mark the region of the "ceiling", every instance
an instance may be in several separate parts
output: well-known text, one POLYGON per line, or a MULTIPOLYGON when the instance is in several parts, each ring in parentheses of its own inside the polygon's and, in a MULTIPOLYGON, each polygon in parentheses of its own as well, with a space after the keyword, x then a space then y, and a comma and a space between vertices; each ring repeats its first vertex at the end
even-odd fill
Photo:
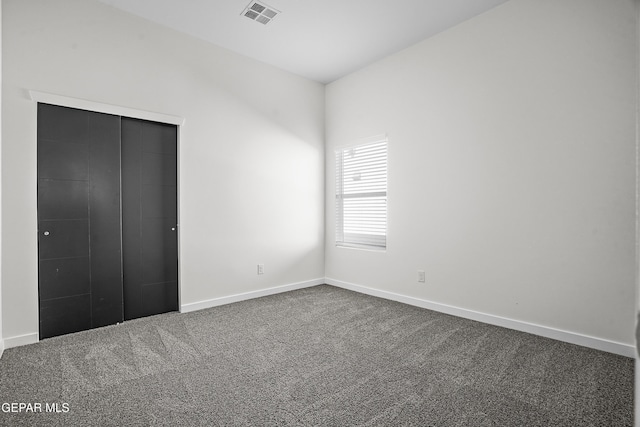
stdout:
POLYGON ((242 12, 253 3, 248 0, 98 0, 104 3, 236 52, 321 83, 328 83, 375 61, 482 13, 509 0, 272 0, 258 1, 280 12, 272 21, 265 25, 245 17, 242 12))

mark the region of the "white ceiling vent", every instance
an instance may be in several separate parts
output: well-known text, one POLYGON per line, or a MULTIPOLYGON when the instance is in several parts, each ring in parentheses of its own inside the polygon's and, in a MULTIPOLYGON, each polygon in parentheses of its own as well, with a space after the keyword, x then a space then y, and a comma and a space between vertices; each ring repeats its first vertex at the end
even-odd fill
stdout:
POLYGON ((253 1, 249 3, 249 4, 241 14, 253 20, 261 23, 266 25, 281 12, 261 2, 253 1))

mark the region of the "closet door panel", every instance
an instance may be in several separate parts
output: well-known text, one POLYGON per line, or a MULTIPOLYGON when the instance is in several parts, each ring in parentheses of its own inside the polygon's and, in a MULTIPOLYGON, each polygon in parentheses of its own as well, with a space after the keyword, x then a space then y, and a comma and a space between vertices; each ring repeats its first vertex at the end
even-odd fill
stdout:
POLYGON ((38 104, 38 157, 38 219, 39 277, 40 339, 90 328, 91 324, 90 289, 89 210, 89 112, 42 104, 38 104))
POLYGON ((120 240, 120 138, 119 117, 63 107, 38 104, 38 216, 40 335, 44 338, 122 321, 121 245, 120 240))
POLYGON ((51 220, 40 221, 39 244, 41 259, 83 257, 89 257, 89 223, 87 219, 72 220, 51 220))
POLYGON ((43 139, 39 138, 38 155, 38 179, 45 179, 68 180, 88 180, 88 170, 89 148, 86 143, 68 143, 66 140, 58 141, 43 139))
POLYGON ((142 163, 141 167, 142 177, 142 185, 149 186, 176 186, 177 180, 177 172, 176 155, 171 153, 156 153, 142 152, 142 163))
MULTIPOLYGON (((176 186, 161 186, 145 185, 144 190, 141 195, 142 199, 141 203, 142 211, 143 218, 163 218, 166 212, 177 212, 176 186)), ((173 215, 170 219, 174 219, 173 215)))
POLYGON ((140 121, 123 119, 121 123, 122 149, 122 176, 123 190, 122 194, 123 212, 123 257, 127 257, 123 261, 124 319, 132 319, 144 315, 141 284, 142 280, 142 270, 140 266, 142 262, 142 258, 140 249, 142 240, 141 231, 141 181, 140 162, 142 147, 142 126, 140 121))
POLYGON ((39 186, 38 197, 39 215, 41 218, 52 219, 77 219, 88 218, 88 200, 89 190, 87 181, 54 180, 46 179, 39 179, 39 186))
POLYGON ((166 282, 164 283, 156 283, 143 285, 142 290, 142 298, 144 302, 142 315, 147 316, 165 312, 178 310, 177 302, 178 298, 177 287, 177 282, 166 282))
POLYGON ((120 160, 120 117, 103 114, 95 114, 90 116, 90 191, 89 204, 91 220, 90 238, 91 248, 92 327, 99 327, 123 321, 123 307, 121 247, 120 160))
POLYGON ((133 119, 123 119, 122 124, 123 164, 123 242, 125 309, 125 318, 129 319, 154 314, 177 310, 178 306, 177 278, 178 274, 177 245, 177 128, 173 126, 133 119))
POLYGON ((90 290, 90 269, 88 256, 81 258, 56 259, 48 260, 41 260, 39 265, 40 273, 40 298, 44 300, 64 297, 71 295, 89 294, 90 290))
POLYGON ((175 237, 175 222, 173 218, 153 218, 145 218, 142 227, 142 278, 144 283, 170 282, 175 281, 177 274, 177 243, 175 237))
POLYGON ((145 127, 144 131, 145 137, 142 142, 142 150, 146 153, 160 153, 175 156, 177 155, 177 130, 176 126, 159 123, 149 122, 145 122, 151 125, 145 127))
POLYGON ((65 141, 69 143, 73 143, 86 144, 89 131, 88 124, 88 119, 89 115, 94 113, 84 110, 45 104, 40 103, 38 106, 38 138, 42 140, 65 141))
POLYGON ((46 300, 40 302, 40 338, 44 338, 86 330, 91 328, 91 307, 90 296, 87 294, 62 298, 46 300))
POLYGON ((92 211, 98 212, 104 217, 121 217, 120 194, 121 181, 120 176, 121 155, 120 136, 120 117, 108 115, 94 115, 90 121, 91 129, 90 157, 91 179, 91 195, 90 206, 92 211))
POLYGON ((99 327, 117 323, 123 321, 123 301, 122 280, 120 234, 114 236, 110 234, 120 230, 120 217, 93 214, 92 219, 91 242, 91 281, 92 327, 99 327))

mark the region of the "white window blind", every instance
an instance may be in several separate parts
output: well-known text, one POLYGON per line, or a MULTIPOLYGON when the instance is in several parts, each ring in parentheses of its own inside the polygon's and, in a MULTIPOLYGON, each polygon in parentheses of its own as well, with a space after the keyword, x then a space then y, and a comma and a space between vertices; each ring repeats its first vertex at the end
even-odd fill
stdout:
POLYGON ((387 139, 379 140, 336 151, 336 245, 343 246, 386 248, 387 216, 387 139))

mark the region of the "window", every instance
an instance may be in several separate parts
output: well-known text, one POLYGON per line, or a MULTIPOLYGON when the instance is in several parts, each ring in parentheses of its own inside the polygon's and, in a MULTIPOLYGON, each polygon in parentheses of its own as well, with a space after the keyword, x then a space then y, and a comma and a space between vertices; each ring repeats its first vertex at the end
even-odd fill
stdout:
POLYGON ((360 247, 376 249, 386 249, 387 213, 387 138, 374 138, 369 142, 336 151, 336 242, 338 246, 360 247))

